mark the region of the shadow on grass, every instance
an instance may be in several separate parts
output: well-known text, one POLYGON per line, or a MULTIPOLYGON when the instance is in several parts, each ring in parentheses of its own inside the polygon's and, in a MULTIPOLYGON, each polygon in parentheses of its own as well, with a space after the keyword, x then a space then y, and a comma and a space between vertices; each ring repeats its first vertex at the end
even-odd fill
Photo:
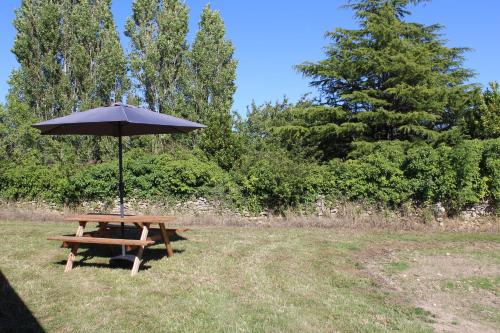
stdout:
POLYGON ((12 287, 7 279, 0 270, 0 332, 45 332, 43 328, 16 292, 12 287))
MULTIPOLYGON (((132 267, 132 262, 128 263, 126 261, 120 264, 101 263, 87 262, 95 258, 111 258, 121 254, 121 246, 114 246, 94 244, 80 244, 77 258, 82 256, 83 258, 74 262, 74 267, 101 267, 117 269, 125 269, 130 270, 132 267)), ((167 253, 162 241, 157 241, 154 246, 159 244, 162 248, 156 248, 146 247, 144 250, 140 270, 146 270, 152 267, 146 264, 151 261, 157 261, 167 256, 167 253)), ((170 235, 170 242, 174 242, 187 240, 188 239, 178 234, 170 235)), ((125 238, 132 239, 137 239, 138 235, 128 229, 125 234, 125 238)), ((174 254, 182 254, 184 250, 173 249, 174 254)), ((55 263, 61 265, 66 265, 66 260, 62 260, 55 263)), ((127 254, 136 254, 138 250, 127 251, 127 254)), ((73 234, 67 236, 75 236, 73 234)))

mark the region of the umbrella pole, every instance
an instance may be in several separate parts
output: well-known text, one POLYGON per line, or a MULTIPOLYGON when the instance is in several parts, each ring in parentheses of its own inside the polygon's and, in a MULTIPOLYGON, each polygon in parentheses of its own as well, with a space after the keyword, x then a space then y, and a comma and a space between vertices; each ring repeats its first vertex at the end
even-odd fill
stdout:
MULTIPOLYGON (((121 125, 118 128, 119 138, 118 136, 119 144, 118 150, 119 168, 119 187, 120 213, 120 217, 123 218, 124 216, 124 194, 123 173, 122 148, 122 146, 121 125)), ((122 221, 121 226, 121 235, 123 239, 124 237, 124 224, 122 221)), ((122 245, 122 255, 125 255, 125 247, 126 246, 122 245)))
MULTIPOLYGON (((124 193, 123 172, 122 149, 122 144, 121 125, 118 128, 118 140, 119 148, 118 154, 119 164, 119 186, 120 208, 120 217, 125 217, 124 210, 124 193)), ((114 265, 114 264, 121 265, 125 264, 127 265, 135 260, 135 255, 127 255, 125 250, 125 246, 123 244, 121 254, 110 259, 110 263, 114 265)), ((124 224, 125 223, 121 222, 121 235, 124 239, 125 233, 124 224)))

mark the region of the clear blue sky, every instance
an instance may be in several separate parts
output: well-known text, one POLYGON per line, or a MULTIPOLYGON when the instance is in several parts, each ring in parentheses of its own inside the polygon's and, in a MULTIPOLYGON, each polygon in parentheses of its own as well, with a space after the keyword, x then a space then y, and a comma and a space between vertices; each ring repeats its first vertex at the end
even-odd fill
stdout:
MULTIPOLYGON (((316 91, 308 86, 308 81, 294 71, 293 66, 302 62, 323 59, 323 48, 327 42, 324 37, 325 32, 339 26, 350 28, 355 26, 351 11, 340 8, 345 2, 344 0, 312 0, 308 1, 286 0, 255 0, 251 1, 211 0, 212 9, 219 9, 226 24, 227 36, 234 43, 236 50, 235 56, 239 62, 237 77, 237 89, 233 109, 245 115, 247 106, 254 100, 259 104, 280 99, 285 95, 295 102, 304 93, 316 91)), ((474 81, 486 85, 489 81, 500 80, 500 1, 494 0, 458 1, 454 0, 436 0, 414 8, 411 20, 428 24, 439 23, 445 25, 445 37, 448 41, 449 46, 464 46, 474 48, 467 56, 466 66, 475 70, 478 74, 474 81)), ((4 102, 8 88, 7 81, 11 71, 17 66, 16 59, 10 51, 13 43, 15 32, 12 26, 14 11, 20 4, 21 0, 0 0, 0 102, 4 102)), ((124 47, 128 47, 128 40, 123 34, 124 22, 131 12, 131 0, 113 0, 112 10, 124 47)), ((191 41, 196 31, 200 13, 207 0, 187 0, 190 11, 190 27, 189 40, 191 41)))

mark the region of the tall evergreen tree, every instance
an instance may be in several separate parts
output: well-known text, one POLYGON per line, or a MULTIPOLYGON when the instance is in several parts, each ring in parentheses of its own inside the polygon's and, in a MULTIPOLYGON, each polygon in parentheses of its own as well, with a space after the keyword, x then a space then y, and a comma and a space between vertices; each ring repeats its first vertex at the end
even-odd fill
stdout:
POLYGON ((463 68, 463 53, 468 49, 447 47, 439 35, 443 27, 438 24, 430 25, 408 22, 408 5, 423 2, 419 0, 357 0, 349 3, 347 7, 353 9, 360 25, 359 29, 338 29, 326 35, 332 40, 326 51, 327 58, 315 63, 308 62, 296 67, 307 77, 312 78, 311 85, 318 88, 321 94, 321 104, 327 104, 330 108, 312 109, 318 115, 310 121, 297 123, 297 130, 302 130, 307 134, 314 132, 319 135, 316 139, 324 146, 334 145, 337 139, 346 140, 414 140, 435 138, 441 132, 457 125, 461 111, 467 102, 472 86, 464 84, 473 74, 470 70, 463 68))
POLYGON ((143 94, 143 99, 150 109, 161 112, 186 116, 184 107, 183 80, 186 75, 186 56, 188 49, 186 38, 188 31, 188 8, 181 0, 135 0, 133 4, 133 14, 126 24, 126 35, 130 38, 132 49, 130 56, 130 63, 132 75, 136 82, 138 88, 143 94))
POLYGON ((236 69, 237 63, 233 57, 234 48, 231 42, 226 40, 224 23, 218 11, 212 10, 208 4, 203 10, 199 26, 190 54, 190 61, 193 78, 190 88, 189 97, 198 119, 208 127, 201 133, 200 146, 209 156, 213 156, 222 167, 230 168, 238 156, 240 150, 237 138, 233 132, 233 118, 231 112, 235 90, 236 69))

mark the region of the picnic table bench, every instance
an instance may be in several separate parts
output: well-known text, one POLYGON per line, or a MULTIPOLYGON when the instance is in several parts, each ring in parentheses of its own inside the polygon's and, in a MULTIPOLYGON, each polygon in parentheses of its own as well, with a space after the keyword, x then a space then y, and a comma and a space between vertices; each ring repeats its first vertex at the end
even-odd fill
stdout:
POLYGON ((78 226, 76 231, 75 236, 60 236, 48 237, 48 240, 59 241, 63 243, 63 247, 71 247, 71 251, 68 257, 65 269, 65 273, 71 271, 80 244, 124 245, 129 250, 139 248, 135 256, 131 273, 132 276, 137 274, 141 262, 144 249, 146 246, 154 244, 158 241, 162 240, 166 248, 166 253, 168 257, 173 256, 173 250, 170 241, 170 237, 178 232, 183 232, 190 229, 179 229, 167 228, 166 224, 176 219, 170 216, 137 216, 129 215, 122 217, 118 215, 106 215, 89 214, 85 215, 75 215, 64 218, 65 222, 77 222, 78 226), (124 223, 128 229, 137 229, 141 231, 139 239, 111 238, 102 236, 109 236, 122 226, 115 223, 124 223), (96 222, 98 226, 98 230, 90 232, 84 233, 85 226, 91 222, 96 222), (159 224, 159 233, 148 238, 149 231, 154 229, 150 227, 153 224, 159 224))

